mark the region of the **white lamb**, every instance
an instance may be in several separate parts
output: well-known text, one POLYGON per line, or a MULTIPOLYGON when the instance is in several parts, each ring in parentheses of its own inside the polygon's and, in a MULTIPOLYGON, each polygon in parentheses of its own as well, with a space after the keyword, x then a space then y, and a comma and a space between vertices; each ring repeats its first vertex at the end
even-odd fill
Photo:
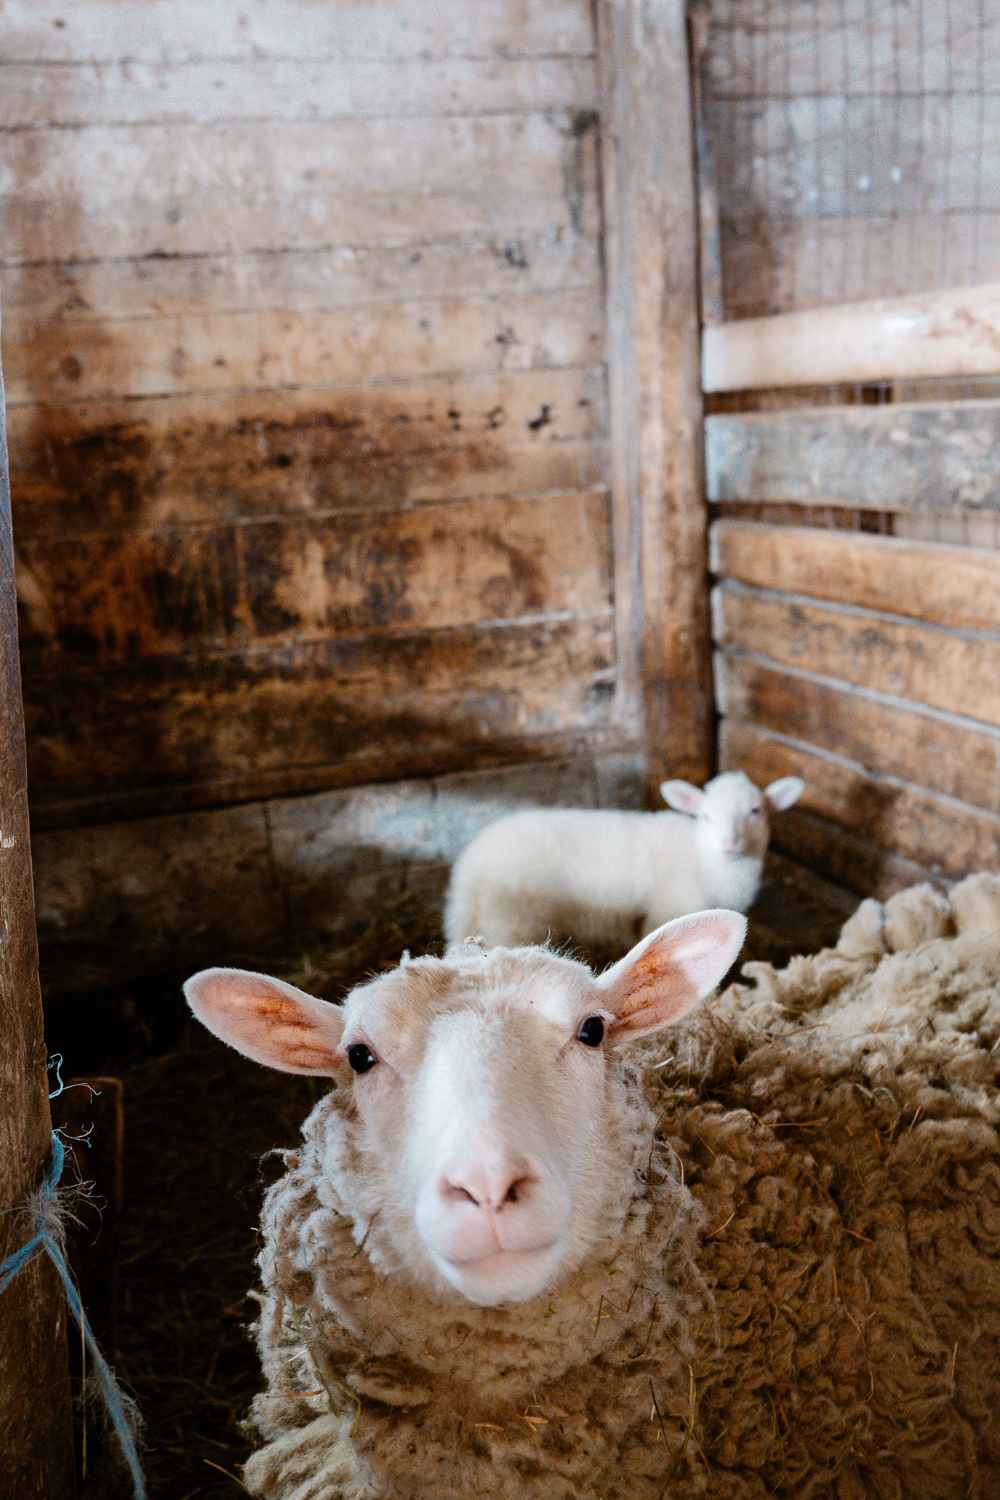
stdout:
POLYGON ((645 813, 586 809, 535 809, 517 812, 488 825, 466 848, 453 866, 443 926, 450 944, 476 935, 488 945, 517 946, 568 938, 583 945, 624 947, 673 918, 706 908, 721 907, 745 912, 757 894, 769 838, 768 810, 786 809, 800 797, 805 783, 792 776, 775 781, 762 792, 743 772, 725 772, 707 783, 704 791, 681 779, 662 783, 661 794, 674 812, 645 813))

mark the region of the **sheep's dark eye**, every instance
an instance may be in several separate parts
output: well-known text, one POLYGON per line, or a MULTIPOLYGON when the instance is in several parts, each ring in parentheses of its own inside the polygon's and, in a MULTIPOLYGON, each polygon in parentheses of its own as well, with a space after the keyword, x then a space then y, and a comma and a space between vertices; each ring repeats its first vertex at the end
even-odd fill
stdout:
POLYGON ((595 1048, 599 1046, 605 1037, 605 1022, 601 1016, 591 1016, 584 1020, 579 1029, 577 1035, 578 1040, 586 1046, 595 1048))
POLYGON ((347 1058, 350 1066, 356 1074, 364 1074, 371 1070, 377 1063, 377 1058, 370 1048, 364 1043, 356 1043, 347 1048, 347 1058))

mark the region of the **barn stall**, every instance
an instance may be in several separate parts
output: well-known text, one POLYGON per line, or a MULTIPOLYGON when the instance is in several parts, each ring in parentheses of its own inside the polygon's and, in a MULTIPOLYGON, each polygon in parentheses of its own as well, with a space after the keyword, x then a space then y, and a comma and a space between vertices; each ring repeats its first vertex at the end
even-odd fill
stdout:
MULTIPOLYGON (((235 1425, 257 1378, 244 1332, 261 1151, 294 1137, 311 1089, 255 1075, 189 1036, 176 993, 180 977, 211 961, 313 975, 312 987, 333 995, 404 948, 436 943, 448 864, 480 825, 520 803, 651 806, 659 780, 741 765, 760 781, 794 772, 808 782, 802 804, 775 823, 776 860, 754 927, 758 953, 820 947, 859 897, 996 865, 1000 824, 997 549, 998 109, 995 8, 972 1, 782 6, 762 0, 566 3, 189 5, 9 0, 2 8, 3 336, 35 912, 29 909, 16 661, 6 629, 4 797, 4 1018, 18 1042, 0 1124, 10 1138, 2 1207, 16 1205, 44 1170, 48 1140, 34 941, 37 928, 48 1043, 79 1077, 109 1076, 89 1111, 70 1094, 52 1110, 97 1137, 83 1165, 110 1204, 101 1238, 91 1218, 73 1250, 96 1326, 150 1423, 149 1481, 192 1496, 228 1495, 245 1446, 235 1425), (107 1264, 122 1237, 112 1296, 107 1264)), ((0 1361, 0 1390, 12 1404, 10 1473, 52 1472, 38 1493, 71 1493, 60 1297, 41 1263, 0 1306, 19 1369, 45 1369, 50 1421, 0 1361)), ((90 1433, 87 1484, 106 1494, 114 1456, 90 1433)))

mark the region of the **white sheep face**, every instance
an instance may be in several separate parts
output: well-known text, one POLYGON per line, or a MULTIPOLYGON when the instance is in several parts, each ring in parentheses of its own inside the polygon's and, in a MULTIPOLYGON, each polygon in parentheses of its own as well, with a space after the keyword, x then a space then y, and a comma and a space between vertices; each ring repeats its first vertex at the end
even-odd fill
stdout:
POLYGON ((723 773, 710 780, 702 790, 685 781, 670 781, 662 783, 661 794, 670 807, 694 817, 697 822, 696 835, 700 847, 712 862, 741 857, 761 859, 767 850, 770 830, 769 811, 783 810, 797 801, 804 789, 804 782, 798 777, 783 777, 762 790, 742 771, 723 773))
POLYGON ((712 911, 678 919, 653 933, 604 976, 542 948, 483 950, 470 944, 451 949, 443 960, 421 958, 353 991, 342 1008, 314 998, 279 980, 239 970, 211 969, 194 976, 184 988, 193 1010, 209 1029, 251 1057, 287 1071, 330 1075, 352 1092, 353 1171, 363 1185, 367 1212, 378 1214, 380 1239, 389 1234, 396 1262, 420 1282, 484 1306, 529 1300, 581 1262, 605 1229, 611 1194, 619 1198, 624 1159, 611 1105, 614 1050, 681 1017, 715 986, 738 954, 746 923, 736 912, 712 911))

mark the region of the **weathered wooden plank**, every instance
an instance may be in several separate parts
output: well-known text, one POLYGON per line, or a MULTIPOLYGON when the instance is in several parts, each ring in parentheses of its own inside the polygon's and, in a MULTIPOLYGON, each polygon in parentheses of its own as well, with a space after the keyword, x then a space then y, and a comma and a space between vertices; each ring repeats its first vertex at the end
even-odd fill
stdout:
POLYGON ((769 526, 725 520, 712 525, 710 540, 712 572, 747 584, 914 617, 925 622, 961 628, 1000 630, 1000 555, 990 550, 804 527, 769 526))
MULTIPOLYGON (((765 781, 787 774, 800 775, 806 782, 799 815, 818 814, 854 836, 866 839, 889 854, 902 857, 938 874, 953 878, 978 869, 994 869, 1000 857, 1000 817, 893 777, 874 777, 857 763, 733 720, 725 720, 720 745, 723 765, 743 767, 754 780, 765 781)), ((776 842, 794 853, 794 838, 783 826, 786 820, 796 826, 791 812, 776 825, 776 842)))
POLYGON ((80 324, 68 319, 39 327, 13 325, 7 332, 10 404, 107 399, 118 395, 161 396, 217 390, 355 384, 390 376, 396 380, 452 372, 590 366, 602 357, 604 340, 600 297, 597 288, 565 290, 555 299, 549 291, 489 300, 467 296, 363 307, 217 314, 210 307, 189 315, 80 324))
POLYGON ((19 538, 22 542, 139 527, 218 523, 235 517, 381 508, 483 495, 531 493, 585 488, 604 481, 604 371, 579 369, 476 375, 367 387, 210 395, 45 408, 28 406, 11 412, 10 431, 19 538))
POLYGON ((89 322, 211 313, 296 311, 413 300, 420 297, 497 296, 598 286, 601 276, 597 235, 551 235, 546 228, 522 233, 513 228, 509 234, 436 238, 418 244, 329 247, 319 250, 164 258, 156 256, 137 259, 7 267, 3 279, 5 323, 11 342, 19 342, 18 328, 31 337, 55 320, 68 319, 76 326, 89 322))
POLYGON ((717 588, 713 596, 715 635, 720 645, 765 656, 773 661, 993 725, 1000 725, 1000 634, 951 630, 841 605, 821 604, 802 597, 762 592, 730 582, 717 588))
POLYGON ((681 0, 650 6, 639 0, 600 0, 596 10, 603 107, 602 151, 605 239, 608 273, 608 351, 617 607, 623 717, 628 723, 640 710, 650 785, 657 784, 666 772, 702 780, 711 761, 704 509, 701 472, 702 414, 698 359, 697 234, 686 10, 681 0))
POLYGON ((830 382, 990 374, 1000 373, 1000 282, 906 297, 856 303, 729 322, 705 329, 702 352, 702 378, 705 391, 760 389, 830 382))
POLYGON ((896 95, 949 92, 978 94, 1000 90, 1000 16, 981 0, 948 0, 947 5, 925 4, 917 8, 893 0, 873 5, 870 0, 842 0, 836 5, 819 9, 813 0, 785 0, 777 7, 772 0, 712 0, 708 8, 709 43, 708 76, 714 96, 764 100, 813 94, 880 95, 890 110, 896 95))
POLYGON ((538 55, 591 52, 594 46, 590 9, 579 0, 552 0, 543 7, 527 6, 520 0, 435 0, 434 6, 409 5, 403 9, 391 0, 341 0, 334 4, 318 4, 313 0, 284 0, 280 7, 247 7, 236 0, 147 0, 139 7, 121 4, 121 0, 75 0, 72 8, 57 0, 6 0, 4 53, 7 62, 181 62, 203 58, 412 58, 473 55, 538 55))
POLYGON ((1000 510, 1000 475, 995 458, 1000 435, 1000 403, 993 401, 946 404, 921 404, 709 417, 705 425, 708 498, 713 501, 762 500, 814 503, 884 510, 925 511, 960 505, 1000 510))
POLYGON ((181 125, 16 132, 4 144, 0 264, 159 254, 172 255, 417 241, 453 234, 506 233, 544 228, 569 234, 584 231, 597 222, 594 116, 574 111, 559 114, 508 114, 478 118, 247 123, 212 127, 181 125))
POLYGON ((1000 814, 1000 728, 882 697, 863 688, 823 679, 805 671, 775 668, 766 661, 736 651, 716 654, 715 671, 718 712, 840 754, 875 772, 888 774, 1000 814))
MULTIPOLYGON (((0 1262, 13 1253, 31 1236, 32 1226, 21 1208, 40 1183, 49 1162, 51 1143, 42 1007, 39 989, 13 567, 13 558, 2 380, 0 376, 0 912, 3 934, 0 944, 0 1206, 0 1262)), ((66 1344, 66 1317, 63 1291, 47 1258, 39 1254, 0 1300, 0 1473, 8 1493, 30 1500, 70 1500, 75 1490, 66 1344)))
POLYGON ((209 124, 241 120, 329 120, 337 118, 473 115, 502 112, 596 108, 596 75, 592 56, 457 58, 435 60, 424 57, 393 61, 248 57, 205 61, 66 65, 12 64, 2 67, 0 129, 65 128, 175 122, 209 124))
POLYGON ((133 531, 90 538, 39 540, 18 545, 23 658, 38 670, 54 651, 66 658, 142 658, 237 644, 273 643, 420 631, 546 614, 593 612, 611 604, 607 497, 599 491, 522 501, 491 499, 397 512, 351 513, 323 519, 297 517, 186 531, 133 531))
POLYGON ((72 674, 32 672, 27 693, 32 797, 39 810, 74 797, 92 802, 111 793, 123 805, 154 788, 212 787, 221 800, 233 800, 263 786, 292 792, 306 786, 358 783, 537 755, 542 744, 569 733, 580 743, 593 732, 611 731, 623 738, 614 716, 615 647, 611 612, 587 618, 441 630, 430 634, 304 643, 200 656, 155 657, 117 667, 77 666, 72 674))

